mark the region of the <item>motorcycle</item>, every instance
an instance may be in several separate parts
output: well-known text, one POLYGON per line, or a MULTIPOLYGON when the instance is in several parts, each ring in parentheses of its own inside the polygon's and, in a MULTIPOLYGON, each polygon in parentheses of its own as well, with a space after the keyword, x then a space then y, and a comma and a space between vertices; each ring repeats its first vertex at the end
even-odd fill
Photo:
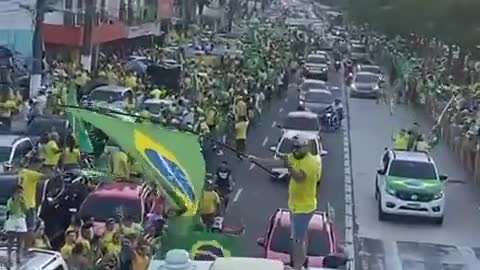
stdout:
POLYGON ((340 60, 336 60, 334 64, 334 65, 336 72, 339 72, 341 68, 341 62, 340 60))
POLYGON ((332 107, 329 107, 326 111, 324 115, 322 117, 322 124, 330 130, 336 130, 341 126, 341 122, 336 112, 334 112, 332 107))

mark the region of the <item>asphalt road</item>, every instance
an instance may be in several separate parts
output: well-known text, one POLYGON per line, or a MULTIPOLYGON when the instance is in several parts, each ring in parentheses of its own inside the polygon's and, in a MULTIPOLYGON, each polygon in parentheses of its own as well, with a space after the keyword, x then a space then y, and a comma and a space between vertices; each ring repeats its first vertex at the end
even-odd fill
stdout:
POLYGON ((396 105, 392 117, 387 104, 377 104, 372 100, 349 98, 350 134, 355 221, 356 225, 356 256, 357 270, 476 270, 480 268, 480 235, 477 231, 480 227, 479 194, 459 162, 443 142, 434 148, 431 153, 440 173, 448 175, 450 179, 464 181, 463 185, 455 181, 446 185, 446 210, 444 224, 439 226, 417 219, 403 218, 380 223, 377 216, 377 206, 374 196, 375 174, 385 147, 390 146, 392 133, 401 128, 410 128, 415 121, 421 125, 423 131, 426 135, 433 125, 433 121, 427 117, 425 113, 417 109, 403 105, 396 105))
MULTIPOLYGON (((242 223, 246 226, 246 231, 242 238, 243 256, 262 256, 262 250, 256 243, 257 238, 263 236, 267 227, 268 219, 277 208, 287 208, 287 184, 283 183, 273 182, 268 174, 247 161, 239 161, 227 149, 224 156, 218 157, 219 160, 225 159, 231 164, 237 184, 225 223, 237 224, 242 223)), ((339 241, 344 240, 344 187, 343 132, 340 130, 334 133, 326 133, 322 134, 324 149, 328 151, 328 155, 324 158, 322 180, 318 196, 318 210, 327 210, 327 201, 335 210, 335 223, 339 241)), ((283 118, 291 111, 295 111, 298 105, 296 88, 292 84, 285 97, 275 98, 269 107, 265 109, 259 122, 249 130, 247 145, 247 153, 253 155, 264 158, 272 157, 269 147, 276 143, 280 135, 280 130, 276 127, 276 123, 282 123, 283 118)), ((332 72, 329 75, 329 85, 340 87, 338 75, 332 72)), ((341 94, 340 88, 333 93, 341 94)), ((211 166, 212 171, 215 166, 211 166)))

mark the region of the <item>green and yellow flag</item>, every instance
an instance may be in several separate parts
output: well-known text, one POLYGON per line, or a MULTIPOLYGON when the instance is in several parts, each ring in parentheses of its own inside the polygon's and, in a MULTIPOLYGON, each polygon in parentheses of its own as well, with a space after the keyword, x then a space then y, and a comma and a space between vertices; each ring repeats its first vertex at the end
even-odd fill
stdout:
MULTIPOLYGON (((72 128, 73 134, 79 145, 80 151, 84 153, 93 153, 94 149, 92 144, 90 140, 88 132, 85 127, 84 122, 74 117, 72 113, 67 110, 67 117, 72 128)), ((77 97, 77 93, 76 86, 70 83, 67 95, 67 106, 78 106, 77 97)))
POLYGON ((167 254, 165 253, 172 249, 186 249, 190 254, 192 259, 197 260, 205 260, 214 259, 217 257, 222 257, 239 256, 239 245, 240 241, 238 236, 229 235, 218 233, 204 232, 200 231, 196 232, 195 231, 188 234, 177 234, 174 232, 167 233, 162 240, 162 254, 167 254))
POLYGON ((206 171, 205 164, 197 135, 164 128, 158 125, 147 123, 136 123, 122 120, 117 117, 79 108, 68 108, 69 112, 75 117, 84 121, 101 130, 134 159, 140 166, 146 180, 153 181, 159 184, 165 191, 170 202, 180 209, 186 209, 185 216, 193 216, 197 213, 198 204, 203 188, 206 171))

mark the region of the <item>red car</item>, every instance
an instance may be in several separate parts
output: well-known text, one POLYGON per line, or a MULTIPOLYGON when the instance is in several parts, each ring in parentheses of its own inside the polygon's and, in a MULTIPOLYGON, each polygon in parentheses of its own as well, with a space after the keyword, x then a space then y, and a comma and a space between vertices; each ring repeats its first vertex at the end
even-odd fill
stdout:
MULTIPOLYGON (((342 253, 336 242, 333 224, 328 217, 327 213, 316 211, 313 216, 309 224, 307 254, 309 267, 325 267, 324 260, 327 256, 331 256, 342 253)), ((286 264, 290 263, 291 243, 292 243, 291 236, 290 211, 287 209, 277 209, 275 213, 270 217, 269 224, 264 237, 258 239, 257 243, 264 248, 264 258, 273 259, 279 260, 286 264)))
POLYGON ((105 222, 110 218, 115 218, 119 216, 128 216, 132 217, 134 222, 142 225, 148 213, 159 213, 163 208, 165 202, 163 197, 152 190, 148 186, 122 179, 112 182, 99 184, 94 191, 90 193, 80 207, 79 214, 81 218, 91 217, 95 220, 94 227, 95 235, 99 236, 103 234, 105 229, 105 222))

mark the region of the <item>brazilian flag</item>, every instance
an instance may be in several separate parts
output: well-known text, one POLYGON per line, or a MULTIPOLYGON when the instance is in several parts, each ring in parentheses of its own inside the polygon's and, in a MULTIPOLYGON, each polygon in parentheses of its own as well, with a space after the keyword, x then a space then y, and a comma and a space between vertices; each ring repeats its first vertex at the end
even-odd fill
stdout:
POLYGON ((186 249, 190 254, 192 259, 197 260, 213 260, 218 257, 223 257, 238 256, 239 244, 239 238, 238 236, 202 231, 191 231, 185 234, 179 234, 172 231, 165 234, 162 240, 162 255, 166 254, 170 249, 186 249))

